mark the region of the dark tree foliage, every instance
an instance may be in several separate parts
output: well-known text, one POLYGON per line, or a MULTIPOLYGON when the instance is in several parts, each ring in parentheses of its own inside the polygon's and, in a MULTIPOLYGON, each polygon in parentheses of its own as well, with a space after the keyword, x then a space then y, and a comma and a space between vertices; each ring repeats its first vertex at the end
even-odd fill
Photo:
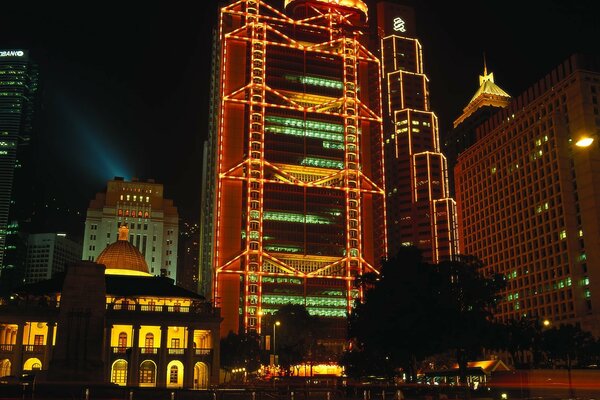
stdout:
POLYGON ((467 360, 484 346, 491 330, 490 311, 496 301, 497 292, 504 286, 500 276, 485 278, 480 273, 481 262, 471 257, 465 257, 435 265, 424 262, 420 251, 413 247, 405 247, 393 258, 383 262, 381 274, 377 280, 365 279, 368 285, 363 303, 357 303, 349 319, 349 335, 353 344, 351 350, 344 355, 342 362, 351 376, 378 375, 392 377, 400 367, 413 382, 416 378, 416 364, 426 357, 453 349, 465 369, 467 360))
POLYGON ((438 292, 437 300, 439 309, 443 310, 441 321, 445 327, 441 338, 444 349, 455 349, 461 380, 465 383, 467 366, 467 362, 478 357, 483 347, 494 347, 494 337, 495 325, 492 321, 492 312, 498 300, 499 293, 505 286, 505 281, 502 275, 495 275, 485 278, 481 272, 484 264, 473 256, 461 256, 453 260, 445 261, 433 267, 435 279, 434 286, 438 292))
POLYGON ((553 327, 543 331, 541 346, 549 362, 551 367, 564 366, 570 369, 575 360, 581 366, 593 362, 596 348, 596 342, 591 333, 582 330, 579 326, 568 324, 562 324, 557 327, 553 327))
POLYGON ((260 366, 260 337, 255 333, 248 333, 236 334, 230 331, 227 336, 220 341, 220 359, 221 367, 227 371, 237 368, 246 368, 246 371, 251 372, 257 371, 260 366))
POLYGON ((273 322, 279 321, 280 325, 276 327, 276 339, 275 343, 276 349, 279 359, 279 364, 283 367, 284 371, 290 371, 290 367, 305 361, 310 361, 309 358, 316 349, 315 328, 316 330, 317 319, 309 314, 304 306, 288 304, 280 308, 273 316, 273 322))

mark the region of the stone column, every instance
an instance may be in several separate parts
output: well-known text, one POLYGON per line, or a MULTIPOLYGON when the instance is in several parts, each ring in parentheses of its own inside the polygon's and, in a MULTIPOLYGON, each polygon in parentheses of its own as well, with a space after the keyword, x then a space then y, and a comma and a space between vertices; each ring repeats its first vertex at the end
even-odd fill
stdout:
POLYGON ((45 349, 44 364, 44 369, 49 366, 50 361, 51 361, 53 349, 53 340, 56 323, 54 322, 49 322, 47 323, 48 329, 45 349))
POLYGON ((193 388, 194 370, 194 362, 193 364, 194 356, 194 328, 187 326, 187 343, 184 372, 183 383, 183 388, 193 388))
POLYGON ((157 368, 157 387, 166 387, 166 382, 167 376, 166 372, 167 366, 167 348, 168 330, 168 326, 161 326, 161 330, 160 347, 158 351, 159 356, 158 360, 159 360, 157 368))
POLYGON ((220 353, 220 329, 218 324, 211 327, 211 350, 212 358, 211 356, 210 375, 210 385, 219 385, 219 372, 220 359, 219 361, 220 353))
POLYGON ((105 327, 104 340, 104 357, 105 373, 105 377, 107 377, 106 381, 110 382, 112 378, 112 361, 113 363, 112 356, 113 352, 111 344, 112 340, 112 335, 113 325, 108 323, 105 327))
MULTIPOLYGON (((15 348, 13 353, 14 355, 14 367, 13 371, 15 375, 19 376, 23 370, 23 341, 24 331, 26 323, 22 321, 18 326, 16 334, 15 343, 15 348)), ((15 337, 14 333, 12 337, 15 337)))
POLYGON ((131 355, 129 359, 129 364, 128 385, 133 386, 139 386, 139 333, 140 325, 132 325, 132 342, 131 355))

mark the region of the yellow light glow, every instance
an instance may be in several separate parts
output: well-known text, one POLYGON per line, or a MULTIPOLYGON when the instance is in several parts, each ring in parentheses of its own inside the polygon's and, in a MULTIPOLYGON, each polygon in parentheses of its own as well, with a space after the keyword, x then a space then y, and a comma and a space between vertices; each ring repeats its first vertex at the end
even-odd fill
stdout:
POLYGON ((550 326, 550 321, 547 319, 543 321, 543 325, 546 327, 550 326))
POLYGON ((582 137, 574 144, 579 147, 588 147, 593 143, 594 139, 591 137, 582 137))

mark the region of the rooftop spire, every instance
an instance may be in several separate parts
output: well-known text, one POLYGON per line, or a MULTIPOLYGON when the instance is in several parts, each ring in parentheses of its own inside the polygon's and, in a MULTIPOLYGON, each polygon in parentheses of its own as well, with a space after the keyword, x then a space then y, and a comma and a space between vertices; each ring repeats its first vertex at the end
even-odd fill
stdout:
POLYGON ((509 104, 511 97, 503 90, 494 83, 494 79, 493 72, 488 73, 485 52, 483 55, 484 66, 483 75, 479 75, 479 80, 480 86, 477 91, 468 104, 463 110, 463 114, 458 119, 454 121, 454 127, 458 126, 463 121, 481 107, 488 106, 504 108, 509 104))
POLYGON ((488 75, 487 74, 487 70, 486 59, 485 52, 483 52, 483 56, 484 70, 484 76, 488 75))

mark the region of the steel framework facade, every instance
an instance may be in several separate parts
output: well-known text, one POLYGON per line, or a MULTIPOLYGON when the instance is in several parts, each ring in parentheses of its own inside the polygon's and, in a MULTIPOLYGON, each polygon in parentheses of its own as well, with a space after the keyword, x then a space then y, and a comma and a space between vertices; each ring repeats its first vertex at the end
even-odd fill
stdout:
POLYGON ((285 304, 303 304, 312 315, 324 317, 341 329, 355 299, 362 294, 353 284, 356 276, 366 272, 377 272, 379 261, 386 253, 385 203, 380 75, 380 62, 364 47, 363 30, 367 16, 361 9, 319 1, 286 2, 287 15, 258 0, 241 0, 221 9, 219 31, 221 66, 217 150, 213 296, 224 317, 221 331, 260 331, 268 327, 269 315, 285 304))

